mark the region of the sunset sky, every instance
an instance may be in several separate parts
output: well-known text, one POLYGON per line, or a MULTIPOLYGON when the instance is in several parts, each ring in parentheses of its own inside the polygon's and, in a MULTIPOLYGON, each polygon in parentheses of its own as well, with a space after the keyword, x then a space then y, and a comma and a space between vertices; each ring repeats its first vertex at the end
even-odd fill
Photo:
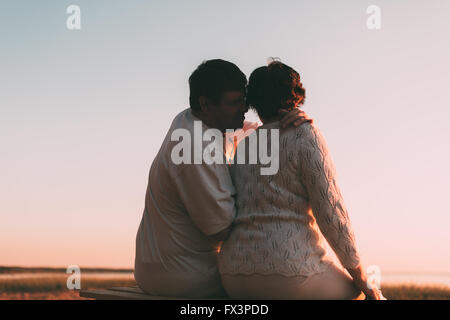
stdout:
MULTIPOLYGON (((267 57, 277 57, 300 72, 307 96, 304 108, 324 134, 336 165, 339 185, 346 202, 364 265, 379 265, 382 272, 450 272, 450 124, 450 1, 408 1, 129 1, 74 0, 70 1, 11 1, 0 1, 0 265, 133 267, 136 231, 142 215, 149 168, 174 116, 188 106, 188 76, 205 59, 220 58, 234 62, 248 75, 257 67, 266 64, 267 57), (68 31, 66 9, 71 3, 81 7, 81 30, 68 31), (381 8, 381 30, 368 30, 366 8, 373 3, 381 8)), ((248 114, 247 120, 255 121, 255 115, 248 114)))

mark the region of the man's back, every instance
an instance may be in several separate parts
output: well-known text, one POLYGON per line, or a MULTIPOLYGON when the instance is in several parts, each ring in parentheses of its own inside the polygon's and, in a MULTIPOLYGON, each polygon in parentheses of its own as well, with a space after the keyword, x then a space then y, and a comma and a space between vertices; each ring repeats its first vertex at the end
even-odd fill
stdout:
MULTIPOLYGON (((183 129, 190 133, 192 145, 194 134, 194 121, 200 120, 193 116, 189 108, 176 116, 152 165, 150 171, 143 215, 136 238, 135 278, 138 284, 143 290, 153 294, 172 296, 199 297, 214 296, 223 292, 218 270, 216 254, 213 242, 207 237, 225 229, 231 224, 235 215, 234 202, 235 191, 226 164, 174 164, 171 158, 173 147, 179 143, 170 139, 174 130, 183 129)), ((208 128, 202 124, 203 131, 208 128)))

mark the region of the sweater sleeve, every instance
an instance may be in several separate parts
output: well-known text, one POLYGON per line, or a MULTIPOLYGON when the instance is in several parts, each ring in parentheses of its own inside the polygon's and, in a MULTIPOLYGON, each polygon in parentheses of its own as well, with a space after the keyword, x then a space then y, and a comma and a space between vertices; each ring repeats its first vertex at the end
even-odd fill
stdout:
POLYGON ((236 191, 231 179, 228 166, 225 164, 192 164, 186 166, 177 177, 175 181, 178 193, 184 207, 196 226, 207 236, 215 234, 225 229, 231 225, 236 215, 235 202, 235 197, 236 191))
POLYGON ((360 264, 360 260, 347 210, 339 187, 337 183, 336 170, 325 140, 319 129, 312 124, 306 129, 305 135, 300 139, 298 148, 300 177, 302 183, 308 192, 309 200, 314 216, 321 231, 342 264, 346 268, 355 268, 360 264))

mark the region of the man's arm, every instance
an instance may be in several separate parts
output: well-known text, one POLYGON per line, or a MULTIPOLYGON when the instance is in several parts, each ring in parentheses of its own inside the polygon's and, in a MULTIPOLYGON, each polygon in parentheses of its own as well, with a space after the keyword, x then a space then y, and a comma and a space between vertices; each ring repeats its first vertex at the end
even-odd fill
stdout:
POLYGON ((185 209, 195 225, 207 236, 216 239, 225 239, 227 235, 226 229, 230 227, 235 217, 236 212, 234 199, 236 192, 231 179, 227 165, 225 164, 183 164, 186 166, 176 178, 176 184, 178 193, 185 209))
POLYGON ((230 234, 231 230, 231 226, 230 226, 225 229, 217 233, 210 236, 208 237, 211 239, 218 242, 225 241, 228 237, 230 234))

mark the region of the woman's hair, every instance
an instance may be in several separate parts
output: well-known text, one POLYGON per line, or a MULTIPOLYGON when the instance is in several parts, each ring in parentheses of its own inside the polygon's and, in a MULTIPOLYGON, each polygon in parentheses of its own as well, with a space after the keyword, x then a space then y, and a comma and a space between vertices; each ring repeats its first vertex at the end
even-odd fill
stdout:
POLYGON ((277 116, 280 109, 292 109, 305 102, 305 90, 300 80, 300 75, 295 70, 279 61, 272 61, 266 66, 260 67, 254 70, 250 76, 247 91, 247 102, 249 106, 257 112, 260 117, 267 119, 277 116))

